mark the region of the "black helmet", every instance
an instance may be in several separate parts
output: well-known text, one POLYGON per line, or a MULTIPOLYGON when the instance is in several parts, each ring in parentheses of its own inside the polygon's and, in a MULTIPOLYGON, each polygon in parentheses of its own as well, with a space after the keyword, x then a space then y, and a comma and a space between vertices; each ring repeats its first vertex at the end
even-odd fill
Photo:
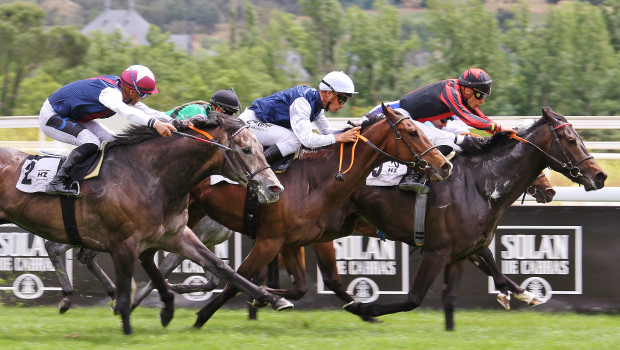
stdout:
POLYGON ((465 71, 458 79, 460 86, 476 89, 486 95, 489 95, 491 92, 491 88, 493 81, 488 73, 481 69, 477 68, 470 68, 465 71))
POLYGON ((237 96, 234 91, 228 90, 219 90, 212 95, 210 102, 214 107, 218 107, 234 111, 233 113, 240 111, 241 107, 240 102, 237 96))

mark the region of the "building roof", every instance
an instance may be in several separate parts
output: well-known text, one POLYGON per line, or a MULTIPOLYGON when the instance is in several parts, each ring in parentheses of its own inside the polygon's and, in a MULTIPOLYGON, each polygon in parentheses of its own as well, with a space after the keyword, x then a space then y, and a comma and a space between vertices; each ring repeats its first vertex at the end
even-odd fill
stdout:
POLYGON ((93 31, 100 31, 107 34, 113 33, 117 29, 134 44, 147 45, 149 44, 146 38, 150 27, 150 24, 138 13, 134 9, 124 10, 106 9, 97 17, 83 28, 80 32, 86 35, 93 31))

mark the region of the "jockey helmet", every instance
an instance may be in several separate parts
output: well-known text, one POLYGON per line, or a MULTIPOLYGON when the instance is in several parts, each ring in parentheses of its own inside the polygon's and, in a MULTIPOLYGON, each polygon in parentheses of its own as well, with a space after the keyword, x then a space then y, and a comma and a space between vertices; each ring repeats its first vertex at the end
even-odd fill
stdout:
POLYGON ((156 81, 154 73, 146 66, 138 65, 133 65, 129 67, 122 73, 120 78, 122 83, 128 87, 134 89, 143 97, 150 94, 157 94, 158 90, 156 87, 156 81))
POLYGON ((230 90, 219 90, 214 93, 210 99, 210 103, 215 107, 219 107, 225 111, 230 110, 234 111, 229 114, 233 114, 237 112, 241 109, 239 100, 235 92, 230 90))
POLYGON ((485 95, 489 95, 491 93, 491 89, 493 81, 487 72, 481 69, 477 68, 469 68, 458 78, 459 84, 463 87, 473 88, 471 89, 477 90, 485 95))
POLYGON ((319 90, 324 91, 331 91, 335 93, 343 94, 349 96, 349 97, 356 93, 353 82, 348 75, 341 71, 332 71, 325 76, 319 85, 319 90))

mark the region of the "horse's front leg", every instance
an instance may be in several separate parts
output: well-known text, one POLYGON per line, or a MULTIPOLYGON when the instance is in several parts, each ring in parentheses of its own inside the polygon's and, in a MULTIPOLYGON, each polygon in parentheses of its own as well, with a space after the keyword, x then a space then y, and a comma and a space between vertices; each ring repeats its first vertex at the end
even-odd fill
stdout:
POLYGON ((444 285, 442 295, 442 300, 444 308, 445 322, 446 330, 450 331, 454 330, 454 315, 455 303, 457 296, 457 288, 464 271, 466 260, 462 259, 446 265, 444 272, 444 285))
POLYGON ((124 334, 132 334, 132 329, 130 323, 132 279, 137 258, 136 244, 130 239, 121 243, 117 246, 110 250, 114 266, 116 277, 116 302, 114 308, 114 313, 121 316, 123 329, 124 334))
MULTIPOLYGON (((173 270, 179 265, 180 265, 184 258, 180 255, 175 253, 168 253, 159 266, 159 272, 164 278, 168 277, 173 270)), ((134 297, 133 305, 132 306, 132 310, 136 308, 144 299, 155 288, 152 279, 142 288, 138 291, 134 297)))
POLYGON ((415 277, 414 278, 409 292, 405 301, 388 304, 380 304, 376 302, 364 304, 357 302, 350 303, 344 306, 345 310, 349 311, 359 316, 366 315, 378 317, 382 315, 406 311, 410 311, 420 306, 428 290, 441 271, 449 261, 449 255, 431 251, 427 251, 424 255, 415 277))
POLYGON ((541 305, 544 302, 534 294, 522 288, 515 282, 502 273, 490 249, 486 247, 477 252, 477 255, 480 259, 479 267, 488 275, 493 277, 496 287, 500 292, 497 297, 498 302, 508 311, 510 308, 510 295, 508 291, 512 292, 518 300, 526 301, 531 306, 541 305))
POLYGON ((72 301, 73 288, 66 269, 62 260, 61 255, 73 247, 72 246, 48 240, 45 243, 45 248, 50 259, 54 267, 62 289, 63 297, 58 305, 59 311, 62 315, 71 307, 72 301))
POLYGON ((166 327, 172 319, 174 314, 174 296, 161 273, 158 269, 154 262, 154 256, 158 249, 153 248, 143 251, 139 256, 139 261, 151 280, 151 281, 159 293, 160 299, 164 305, 160 313, 160 320, 163 327, 166 327))
POLYGON ((231 298, 240 290, 244 292, 258 300, 270 303, 274 309, 279 311, 291 309, 294 305, 287 300, 267 292, 265 288, 257 286, 246 279, 246 276, 250 276, 256 271, 266 265, 277 253, 281 246, 269 245, 268 251, 262 255, 255 252, 258 242, 244 261, 241 266, 238 273, 207 248, 187 226, 183 231, 168 237, 163 243, 168 250, 176 252, 182 255, 215 274, 220 278, 225 280, 229 283, 222 293, 198 313, 198 319, 194 327, 201 327, 224 302, 231 298), (204 310, 210 305, 215 307, 210 311, 204 310), (257 254, 258 259, 252 257, 257 254))
MULTIPOLYGON (((321 242, 312 244, 312 247, 315 251, 317 259, 317 263, 325 285, 331 290, 347 305, 355 301, 346 290, 343 284, 337 269, 337 263, 335 250, 332 242, 321 242)), ((366 315, 360 315, 361 319, 367 322, 371 322, 380 323, 381 321, 374 317, 366 315)), ((305 275, 305 268, 304 270, 304 277, 305 275)))

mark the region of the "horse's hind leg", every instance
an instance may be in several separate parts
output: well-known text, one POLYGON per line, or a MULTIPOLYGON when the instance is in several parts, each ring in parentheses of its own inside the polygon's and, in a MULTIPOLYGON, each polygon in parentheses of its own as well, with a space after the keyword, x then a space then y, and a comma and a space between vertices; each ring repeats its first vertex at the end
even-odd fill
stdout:
POLYGON ((54 267, 62 288, 63 297, 58 305, 59 311, 62 315, 71 307, 72 301, 73 288, 66 269, 62 260, 61 255, 73 247, 72 246, 52 241, 46 241, 45 246, 48 256, 54 267))
POLYGON ((462 259, 451 263, 447 265, 444 270, 444 288, 442 294, 442 300, 444 308, 445 322, 446 331, 450 331, 454 330, 454 315, 455 303, 457 296, 457 288, 464 271, 465 264, 466 260, 462 259))
MULTIPOLYGON (((337 268, 337 262, 333 242, 321 242, 312 244, 312 247, 315 251, 317 259, 317 263, 326 287, 333 291, 340 300, 342 300, 346 305, 355 301, 346 290, 338 273, 337 268)), ((374 317, 366 315, 360 315, 361 319, 367 322, 371 322, 380 323, 381 321, 374 317)), ((306 272, 304 268, 303 273, 305 278, 306 272)))
POLYGON ((99 280, 108 296, 113 299, 115 292, 116 288, 113 282, 108 276, 102 269, 95 260, 96 252, 89 249, 81 248, 76 256, 77 259, 99 280))
POLYGON ((153 248, 143 251, 139 256, 139 260, 144 269, 159 292, 160 299, 164 305, 160 313, 160 318, 162 326, 166 327, 172 319, 174 314, 174 296, 168 286, 163 276, 154 263, 154 256, 158 249, 153 248))

